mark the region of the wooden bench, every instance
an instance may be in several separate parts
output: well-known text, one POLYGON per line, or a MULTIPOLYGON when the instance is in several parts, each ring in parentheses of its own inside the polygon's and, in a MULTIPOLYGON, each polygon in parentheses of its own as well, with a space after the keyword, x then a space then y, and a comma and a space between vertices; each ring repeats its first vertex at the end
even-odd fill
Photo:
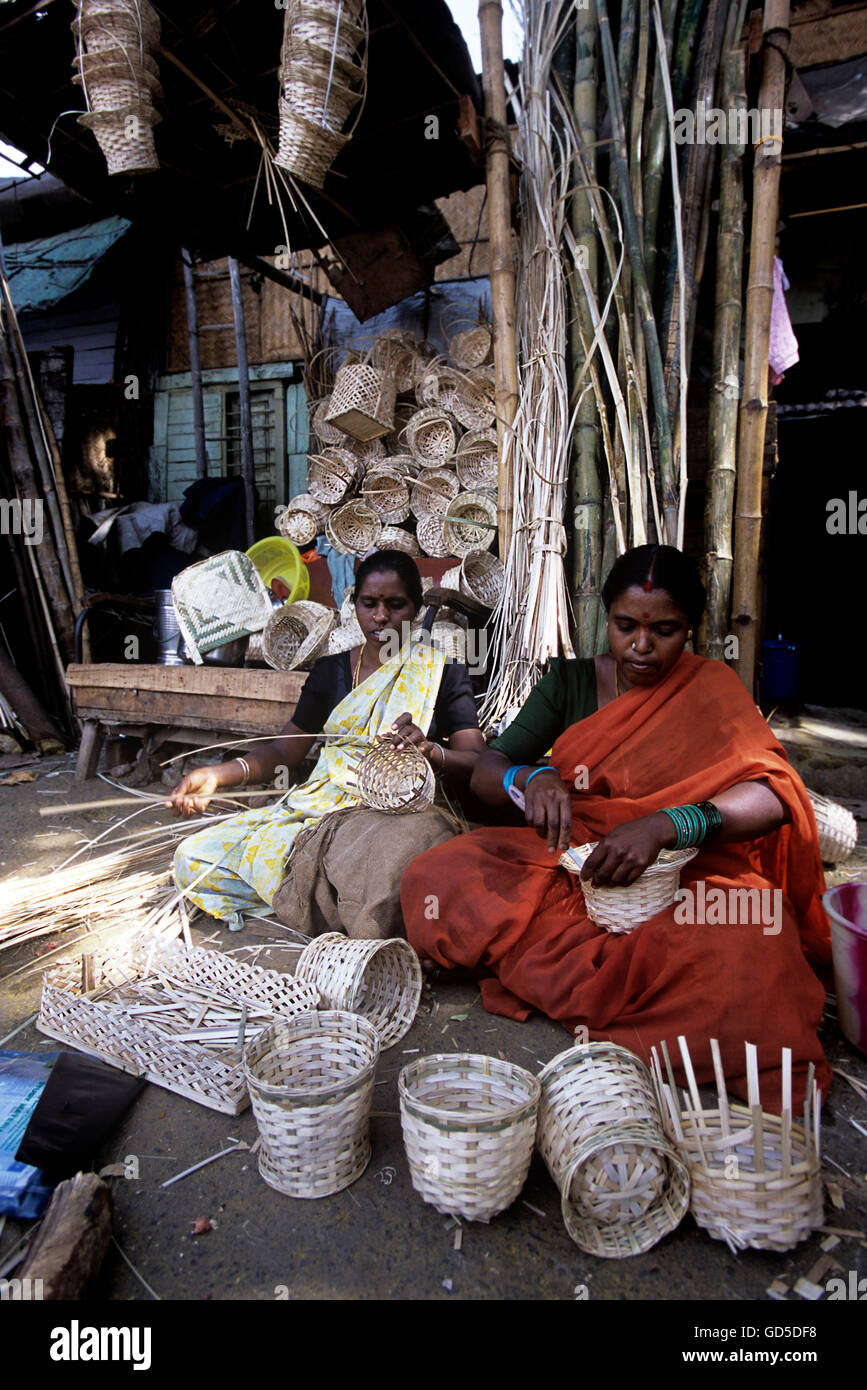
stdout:
POLYGON ((83 782, 95 776, 101 747, 107 734, 123 734, 142 738, 145 756, 153 756, 164 743, 175 742, 204 746, 234 736, 275 736, 292 716, 307 673, 205 666, 170 666, 118 663, 69 665, 66 676, 77 714, 84 724, 76 771, 76 781, 83 782))

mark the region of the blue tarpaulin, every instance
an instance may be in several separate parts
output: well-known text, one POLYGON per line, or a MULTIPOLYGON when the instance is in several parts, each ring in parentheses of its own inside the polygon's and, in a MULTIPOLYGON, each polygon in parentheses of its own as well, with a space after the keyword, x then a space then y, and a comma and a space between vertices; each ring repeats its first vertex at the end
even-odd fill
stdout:
POLYGON ((64 233, 4 247, 4 256, 13 302, 18 312, 48 309, 66 298, 86 283, 100 259, 128 230, 131 224, 127 219, 115 216, 64 233))

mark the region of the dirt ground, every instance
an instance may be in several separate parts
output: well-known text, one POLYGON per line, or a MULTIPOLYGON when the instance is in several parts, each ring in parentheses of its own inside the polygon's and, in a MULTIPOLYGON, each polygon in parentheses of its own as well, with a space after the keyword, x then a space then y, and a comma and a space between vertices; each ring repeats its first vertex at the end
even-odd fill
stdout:
MULTIPOLYGON (((372 1125, 373 1157, 363 1177, 339 1195, 311 1202, 286 1198, 265 1185, 248 1150, 240 1149, 164 1190, 165 1179, 228 1146, 230 1137, 252 1145, 257 1131, 250 1109, 234 1120, 149 1084, 99 1154, 95 1167, 125 1162, 138 1178, 113 1178, 116 1239, 140 1276, 111 1248, 92 1296, 96 1300, 150 1300, 142 1279, 163 1300, 401 1299, 424 1300, 770 1300, 801 1303, 795 1284, 809 1275, 822 1286, 833 1276, 867 1275, 867 1103, 838 1075, 823 1111, 824 1177, 837 1203, 826 1197, 825 1223, 839 1233, 833 1251, 823 1252, 827 1229, 784 1254, 749 1252, 736 1256, 696 1227, 691 1217, 646 1255, 614 1262, 585 1255, 562 1226, 557 1191, 537 1156, 527 1184, 515 1205, 488 1224, 456 1223, 423 1203, 412 1188, 400 1131, 396 1077, 402 1065, 416 1054, 455 1049, 501 1055, 534 1071, 569 1044, 564 1030, 537 1015, 522 1025, 485 1014, 475 986, 437 978, 426 988, 421 1011, 407 1036, 379 1058, 372 1125), (192 1226, 204 1215, 213 1229, 196 1238, 192 1226)), ((104 782, 73 785, 74 756, 41 760, 36 782, 0 787, 0 896, 5 875, 24 874, 38 884, 77 846, 82 832, 91 838, 114 819, 111 810, 39 818, 38 811, 52 803, 117 796, 104 782)), ((849 806, 860 822, 857 852, 827 880, 867 879, 867 713, 807 709, 796 716, 777 711, 771 722, 809 786, 849 806)), ((38 1009, 41 966, 67 953, 63 941, 45 940, 0 954, 0 1039, 38 1009)), ((193 937, 264 966, 290 970, 296 954, 262 921, 234 935, 201 918, 193 937)), ((830 1000, 821 1037, 833 1065, 867 1083, 867 1059, 841 1037, 830 1000)), ((58 1047, 31 1024, 3 1046, 38 1052, 58 1047)), ((31 1224, 8 1220, 0 1238, 0 1267, 31 1224)), ((155 822, 166 813, 156 810, 143 819, 155 822)))

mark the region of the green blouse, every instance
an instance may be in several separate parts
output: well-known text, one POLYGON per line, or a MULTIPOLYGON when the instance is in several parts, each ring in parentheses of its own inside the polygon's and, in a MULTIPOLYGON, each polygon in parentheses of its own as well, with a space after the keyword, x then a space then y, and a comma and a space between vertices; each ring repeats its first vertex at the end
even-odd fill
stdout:
POLYGON ((548 671, 531 691, 515 719, 504 732, 490 743, 489 748, 501 752, 516 764, 535 764, 546 757, 557 738, 569 727, 597 711, 596 671, 594 658, 574 659, 557 658, 551 661, 548 671))

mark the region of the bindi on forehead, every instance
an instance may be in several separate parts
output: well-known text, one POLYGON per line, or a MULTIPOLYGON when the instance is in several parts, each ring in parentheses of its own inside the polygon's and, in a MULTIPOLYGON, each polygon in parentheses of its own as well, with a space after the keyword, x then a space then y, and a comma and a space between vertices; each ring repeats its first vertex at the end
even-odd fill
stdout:
POLYGON ((646 610, 642 615, 642 621, 646 623, 650 621, 650 615, 646 610))

